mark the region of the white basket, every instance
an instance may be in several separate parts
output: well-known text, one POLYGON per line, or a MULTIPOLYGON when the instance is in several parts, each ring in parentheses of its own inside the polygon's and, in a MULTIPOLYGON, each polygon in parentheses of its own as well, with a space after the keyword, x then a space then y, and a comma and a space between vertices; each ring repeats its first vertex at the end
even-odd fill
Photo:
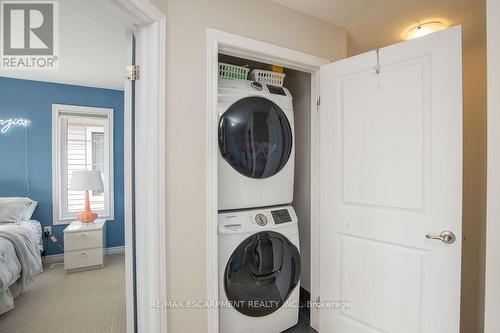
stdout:
POLYGON ((220 77, 229 78, 234 78, 246 80, 250 69, 245 67, 238 66, 219 62, 219 75, 220 77))
POLYGON ((255 69, 251 71, 250 76, 250 80, 277 86, 283 86, 284 79, 286 75, 287 74, 281 73, 279 73, 271 71, 255 69))

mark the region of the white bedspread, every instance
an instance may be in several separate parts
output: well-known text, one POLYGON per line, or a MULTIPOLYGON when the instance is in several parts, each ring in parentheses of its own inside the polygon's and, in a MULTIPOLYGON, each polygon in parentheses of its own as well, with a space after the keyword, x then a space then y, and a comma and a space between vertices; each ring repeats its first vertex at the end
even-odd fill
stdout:
POLYGON ((25 291, 33 278, 41 272, 41 262, 39 250, 39 238, 36 225, 28 222, 23 222, 18 224, 4 223, 0 223, 0 234, 3 234, 0 238, 0 314, 12 309, 13 307, 13 299, 18 296, 19 291, 25 291))
POLYGON ((42 231, 42 227, 40 222, 36 220, 30 220, 28 223, 29 227, 33 229, 34 235, 38 241, 38 246, 41 253, 43 250, 43 244, 42 231))

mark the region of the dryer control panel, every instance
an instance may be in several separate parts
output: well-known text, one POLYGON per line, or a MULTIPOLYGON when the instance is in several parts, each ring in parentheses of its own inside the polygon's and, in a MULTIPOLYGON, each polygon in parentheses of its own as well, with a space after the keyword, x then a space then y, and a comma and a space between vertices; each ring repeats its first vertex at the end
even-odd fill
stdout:
POLYGON ((289 206, 283 206, 281 207, 277 207, 263 208, 252 210, 235 211, 225 212, 220 212, 218 216, 219 233, 241 233, 259 231, 263 231, 292 225, 297 223, 297 218, 293 207, 289 206))

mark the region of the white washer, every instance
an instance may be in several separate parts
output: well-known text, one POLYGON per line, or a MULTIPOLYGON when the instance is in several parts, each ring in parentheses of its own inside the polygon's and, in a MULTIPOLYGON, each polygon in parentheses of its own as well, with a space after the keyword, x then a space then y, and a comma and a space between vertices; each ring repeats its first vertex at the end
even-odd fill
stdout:
POLYGON ((219 144, 219 210, 243 209, 292 203, 293 198, 294 172, 294 125, 292 97, 289 91, 285 88, 245 80, 220 78, 218 92, 219 132, 218 138, 219 144))
POLYGON ((299 239, 297 219, 294 209, 289 205, 262 209, 220 213, 218 219, 219 245, 219 299, 221 303, 220 312, 220 333, 274 333, 281 332, 297 324, 299 304, 299 284, 301 266, 299 248, 299 239))

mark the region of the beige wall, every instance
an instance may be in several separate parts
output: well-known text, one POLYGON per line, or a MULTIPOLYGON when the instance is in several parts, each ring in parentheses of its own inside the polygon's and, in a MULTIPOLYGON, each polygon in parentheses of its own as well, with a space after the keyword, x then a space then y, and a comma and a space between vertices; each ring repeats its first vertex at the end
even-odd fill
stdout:
POLYGON ((462 37, 465 45, 477 43, 478 36, 485 36, 485 0, 420 0, 416 1, 406 0, 377 0, 359 16, 345 28, 348 30, 348 54, 358 54, 395 43, 401 40, 402 34, 418 22, 424 22, 432 18, 440 18, 445 21, 448 26, 462 25, 463 33, 462 37))
POLYGON ((463 234, 466 238, 462 245, 462 281, 461 304, 461 333, 472 333, 483 332, 485 251, 486 199, 486 46, 485 41, 480 41, 472 45, 466 45, 463 50, 463 234))
POLYGON ((486 270, 485 332, 486 333, 500 333, 500 21, 499 17, 500 9, 500 0, 487 0, 487 67, 488 85, 487 89, 488 95, 488 199, 487 209, 486 270))
MULTIPOLYGON (((206 164, 206 121, 206 29, 210 27, 287 47, 333 60, 345 57, 346 35, 344 30, 321 20, 282 7, 267 0, 152 0, 167 16, 167 54, 166 65, 167 77, 166 90, 167 200, 166 204, 167 218, 167 268, 167 286, 170 299, 204 299, 206 295, 206 210, 205 204, 206 164)), ((205 310, 177 309, 168 311, 168 332, 206 332, 207 314, 205 310)))

